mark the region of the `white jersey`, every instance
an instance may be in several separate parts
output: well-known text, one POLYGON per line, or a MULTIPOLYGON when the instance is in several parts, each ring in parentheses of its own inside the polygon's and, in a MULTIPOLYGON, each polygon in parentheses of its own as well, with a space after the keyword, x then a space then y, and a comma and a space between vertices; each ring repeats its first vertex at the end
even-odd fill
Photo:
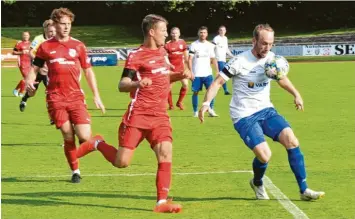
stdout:
POLYGON ((195 77, 206 77, 213 74, 212 73, 211 62, 211 58, 215 58, 214 45, 211 43, 207 41, 203 42, 201 42, 198 40, 191 44, 189 51, 189 56, 193 56, 192 63, 192 73, 193 71, 195 77))
POLYGON ((228 49, 228 40, 226 36, 222 36, 219 35, 215 36, 212 42, 216 45, 215 50, 217 62, 218 61, 226 62, 226 56, 228 49))
POLYGON ((257 59, 252 53, 250 49, 238 55, 227 63, 223 71, 219 73, 226 81, 232 78, 233 93, 230 105, 230 115, 234 124, 242 118, 247 117, 261 110, 270 107, 274 107, 270 100, 270 79, 264 74, 264 65, 267 59, 268 59, 276 55, 272 52, 269 52, 265 58, 257 59))

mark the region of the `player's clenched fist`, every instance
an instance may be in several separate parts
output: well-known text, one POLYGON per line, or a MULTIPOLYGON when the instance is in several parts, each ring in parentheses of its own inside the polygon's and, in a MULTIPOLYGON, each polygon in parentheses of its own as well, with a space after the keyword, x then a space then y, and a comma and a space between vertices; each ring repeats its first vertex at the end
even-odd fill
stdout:
POLYGON ((138 86, 139 88, 143 88, 147 86, 150 86, 152 84, 152 80, 148 78, 143 78, 143 79, 139 81, 138 86))

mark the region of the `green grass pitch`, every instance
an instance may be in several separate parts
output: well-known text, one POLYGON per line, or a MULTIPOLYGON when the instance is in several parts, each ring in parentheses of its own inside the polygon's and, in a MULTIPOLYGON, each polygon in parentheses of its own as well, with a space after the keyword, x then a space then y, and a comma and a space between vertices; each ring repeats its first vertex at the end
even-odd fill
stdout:
MULTIPOLYGON (((170 195, 184 207, 182 214, 172 215, 160 215, 152 212, 155 202, 155 184, 156 158, 146 142, 140 145, 129 168, 125 169, 116 169, 104 159, 99 152, 92 153, 80 160, 81 170, 83 178, 80 184, 69 183, 70 173, 63 151, 61 133, 49 124, 45 105, 43 84, 35 98, 29 99, 26 111, 22 114, 18 108, 20 99, 12 96, 12 91, 21 77, 17 68, 1 68, 1 93, 2 113, 1 127, 2 189, 1 218, 34 218, 39 219, 62 218, 199 218, 294 218, 274 197, 269 201, 256 201, 248 183, 253 174, 246 172, 230 172, 236 170, 251 170, 253 155, 245 145, 234 130, 229 115, 229 106, 230 96, 226 96, 220 91, 217 98, 215 108, 220 118, 207 118, 205 124, 201 125, 197 119, 192 117, 191 92, 186 96, 185 103, 187 109, 183 111, 175 110, 170 112, 173 126, 174 144, 173 173, 206 173, 198 175, 174 174, 170 195), (127 176, 122 174, 146 174, 153 174, 127 176)), ((316 202, 304 202, 299 200, 298 187, 289 166, 285 149, 280 145, 269 140, 273 155, 266 174, 279 189, 300 209, 310 218, 354 218, 355 188, 354 138, 355 116, 354 112, 355 96, 355 75, 353 62, 323 62, 321 63, 291 63, 291 70, 289 76, 302 95, 305 103, 305 112, 297 112, 294 108, 292 96, 280 88, 273 81, 271 98, 277 110, 288 119, 300 141, 306 164, 308 176, 307 180, 310 188, 326 191, 326 197, 316 202)), ((104 115, 95 109, 90 92, 83 78, 82 85, 87 94, 87 101, 92 120, 93 132, 102 134, 110 144, 117 145, 117 129, 129 101, 128 95, 117 91, 117 83, 121 75, 122 67, 94 67, 100 91, 108 112, 104 115)), ((179 85, 175 83, 173 93, 174 102, 178 96, 179 85)), ((204 92, 200 93, 199 102, 202 103, 204 92)))

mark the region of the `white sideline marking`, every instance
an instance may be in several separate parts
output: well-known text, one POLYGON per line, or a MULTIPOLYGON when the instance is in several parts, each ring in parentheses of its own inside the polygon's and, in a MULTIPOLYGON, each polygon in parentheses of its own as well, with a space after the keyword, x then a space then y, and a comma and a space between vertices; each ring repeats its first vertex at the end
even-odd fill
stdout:
MULTIPOLYGON (((125 176, 129 177, 142 176, 154 176, 157 174, 155 173, 138 173, 134 174, 82 174, 83 177, 108 177, 125 176)), ((252 171, 244 170, 236 170, 234 171, 226 171, 206 172, 197 172, 177 173, 173 173, 173 175, 201 175, 218 174, 237 173, 252 173, 252 171)), ((34 175, 32 176, 22 176, 25 178, 53 178, 68 177, 72 175, 34 175)))
MULTIPOLYGON (((283 207, 297 219, 309 219, 309 217, 300 209, 283 193, 282 193, 280 189, 273 184, 269 177, 268 178, 265 174, 264 178, 264 185, 268 190, 278 201, 283 207)), ((249 173, 253 174, 253 171, 243 170, 235 170, 233 171, 225 171, 203 172, 191 172, 173 173, 173 175, 201 175, 218 174, 241 173, 249 173)), ((126 177, 147 176, 155 176, 157 173, 136 173, 132 174, 86 174, 81 176, 90 177, 115 177, 122 176, 126 177)), ((52 178, 69 177, 72 175, 35 175, 31 176, 22 176, 25 178, 52 178)))
POLYGON ((309 219, 309 217, 291 201, 286 195, 282 193, 280 189, 274 185, 270 179, 266 176, 264 176, 263 179, 265 186, 268 190, 278 201, 281 205, 297 219, 309 219))

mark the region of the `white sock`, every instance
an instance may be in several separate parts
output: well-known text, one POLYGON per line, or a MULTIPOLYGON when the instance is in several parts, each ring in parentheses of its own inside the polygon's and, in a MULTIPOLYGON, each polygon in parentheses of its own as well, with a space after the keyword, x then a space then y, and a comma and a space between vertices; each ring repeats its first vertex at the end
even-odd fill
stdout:
POLYGON ((167 201, 166 199, 162 199, 158 201, 157 204, 158 205, 168 202, 167 201))
POLYGON ((81 170, 77 169, 73 171, 72 170, 72 175, 76 173, 80 175, 80 171, 81 170))

